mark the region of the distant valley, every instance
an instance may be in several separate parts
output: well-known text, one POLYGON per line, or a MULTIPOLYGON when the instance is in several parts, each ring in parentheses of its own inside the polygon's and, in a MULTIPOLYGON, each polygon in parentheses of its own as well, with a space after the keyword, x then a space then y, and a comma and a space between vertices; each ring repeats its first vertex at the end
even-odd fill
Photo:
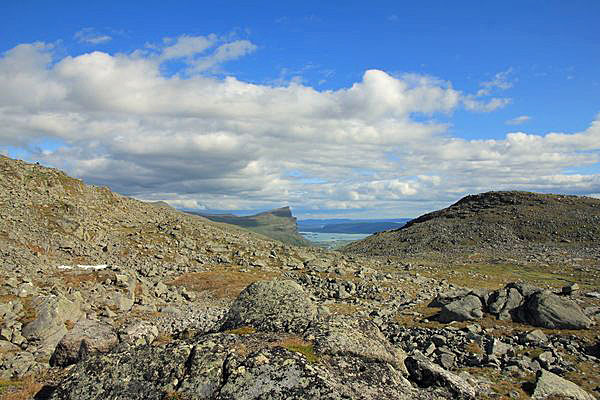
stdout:
POLYGON ((312 242, 317 246, 332 250, 340 248, 355 241, 363 239, 372 234, 379 232, 398 229, 404 226, 411 219, 407 218, 401 218, 397 219, 313 219, 301 220, 297 223, 300 234, 305 238, 312 242))
POLYGON ((399 218, 395 219, 310 219, 297 221, 299 231, 304 232, 336 233, 359 234, 372 234, 378 232, 396 229, 399 229, 412 219, 409 218, 399 218))
POLYGON ((293 216, 291 208, 287 206, 251 215, 234 215, 242 212, 234 210, 230 213, 213 213, 209 211, 185 211, 190 214, 199 215, 214 222, 224 223, 237 226, 279 241, 287 244, 305 246, 316 246, 328 249, 336 249, 355 241, 363 239, 369 235, 380 232, 399 229, 412 219, 408 218, 380 219, 312 219, 298 220, 293 216))

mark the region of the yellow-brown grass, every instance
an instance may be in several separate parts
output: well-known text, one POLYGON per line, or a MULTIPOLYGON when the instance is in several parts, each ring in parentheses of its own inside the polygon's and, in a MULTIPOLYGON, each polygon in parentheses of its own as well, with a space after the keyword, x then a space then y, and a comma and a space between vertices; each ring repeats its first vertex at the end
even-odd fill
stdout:
POLYGON ((304 356, 309 362, 313 363, 318 361, 319 359, 318 355, 314 352, 313 344, 298 337, 292 337, 294 336, 284 338, 274 343, 274 347, 282 347, 286 349, 300 354, 304 356))
POLYGON ((232 267, 228 268, 221 267, 212 270, 204 272, 186 273, 167 283, 169 285, 182 286, 194 291, 203 292, 207 292, 216 298, 227 298, 231 299, 236 298, 245 287, 254 282, 262 280, 272 280, 280 274, 272 272, 261 272, 257 271, 245 272, 236 271, 232 267))
POLYGON ((0 400, 27 400, 32 399, 35 394, 42 388, 43 384, 37 382, 35 378, 31 376, 27 376, 20 380, 6 381, 0 381, 0 400))

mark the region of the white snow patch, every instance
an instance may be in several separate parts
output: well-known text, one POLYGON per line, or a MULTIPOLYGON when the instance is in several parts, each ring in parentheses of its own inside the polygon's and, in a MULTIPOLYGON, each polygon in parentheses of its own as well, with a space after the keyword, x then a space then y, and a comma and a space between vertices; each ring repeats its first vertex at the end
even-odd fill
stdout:
MULTIPOLYGON (((77 265, 76 267, 80 269, 89 270, 100 270, 105 269, 109 266, 105 264, 101 264, 103 265, 77 265)), ((66 270, 70 270, 74 268, 73 266, 62 265, 57 267, 59 268, 57 269, 66 270)))

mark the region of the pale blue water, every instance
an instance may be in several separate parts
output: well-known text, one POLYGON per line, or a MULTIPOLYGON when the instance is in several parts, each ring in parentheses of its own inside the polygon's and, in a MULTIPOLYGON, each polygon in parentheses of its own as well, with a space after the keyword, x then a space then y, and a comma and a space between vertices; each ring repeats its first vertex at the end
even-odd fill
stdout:
POLYGON ((367 234, 356 234, 334 233, 306 232, 299 232, 304 238, 310 241, 315 243, 321 247, 332 249, 342 246, 354 241, 360 240, 371 235, 367 234))

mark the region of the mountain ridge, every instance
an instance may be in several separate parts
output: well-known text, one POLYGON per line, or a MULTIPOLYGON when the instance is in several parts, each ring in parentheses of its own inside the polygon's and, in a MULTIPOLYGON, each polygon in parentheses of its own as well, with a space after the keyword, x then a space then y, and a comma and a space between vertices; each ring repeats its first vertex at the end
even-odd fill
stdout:
POLYGON ((600 199, 568 195, 550 194, 516 191, 492 191, 464 197, 448 207, 422 215, 410 221, 400 229, 382 232, 346 246, 342 251, 372 255, 400 255, 428 251, 449 251, 460 248, 496 248, 508 251, 512 248, 538 244, 547 246, 562 247, 593 245, 600 239, 600 199))

